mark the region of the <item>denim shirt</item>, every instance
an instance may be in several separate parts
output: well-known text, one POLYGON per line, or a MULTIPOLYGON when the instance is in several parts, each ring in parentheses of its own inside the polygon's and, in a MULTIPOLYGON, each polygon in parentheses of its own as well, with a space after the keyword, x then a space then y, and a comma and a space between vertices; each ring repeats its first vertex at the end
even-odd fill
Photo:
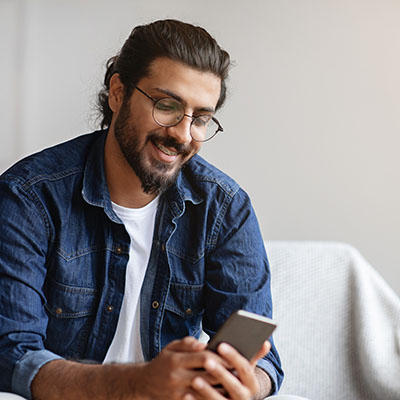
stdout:
MULTIPOLYGON (((49 361, 61 358, 102 362, 114 336, 125 289, 125 272, 128 260, 130 239, 121 221, 113 211, 104 171, 104 145, 107 132, 99 131, 72 140, 23 159, 3 174, 0 181, 0 391, 10 391, 31 399, 30 385, 40 367, 49 361)), ((212 336, 230 314, 237 309, 244 309, 271 317, 270 271, 258 224, 248 196, 234 181, 196 154, 181 171, 175 183, 160 197, 150 258, 140 296, 141 340, 145 360, 151 360, 172 340, 189 335, 199 337, 201 330, 212 336)), ((274 344, 269 354, 258 363, 271 377, 275 393, 280 386, 283 376, 277 351, 274 344)))

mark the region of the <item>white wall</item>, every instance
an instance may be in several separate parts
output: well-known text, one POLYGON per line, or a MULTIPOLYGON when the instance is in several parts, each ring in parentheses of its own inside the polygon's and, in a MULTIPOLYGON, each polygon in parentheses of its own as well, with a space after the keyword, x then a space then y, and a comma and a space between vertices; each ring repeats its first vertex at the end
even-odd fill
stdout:
POLYGON ((226 131, 204 147, 202 154, 233 176, 251 195, 266 239, 337 240, 351 243, 359 249, 400 294, 400 254, 398 250, 400 234, 400 163, 398 155, 400 146, 400 2, 393 0, 238 0, 169 1, 125 0, 0 0, 1 91, 0 106, 3 128, 0 149, 0 169, 22 156, 94 128, 93 105, 103 74, 104 62, 118 50, 133 26, 159 18, 174 17, 205 26, 231 54, 236 63, 231 73, 229 98, 219 117, 226 131))

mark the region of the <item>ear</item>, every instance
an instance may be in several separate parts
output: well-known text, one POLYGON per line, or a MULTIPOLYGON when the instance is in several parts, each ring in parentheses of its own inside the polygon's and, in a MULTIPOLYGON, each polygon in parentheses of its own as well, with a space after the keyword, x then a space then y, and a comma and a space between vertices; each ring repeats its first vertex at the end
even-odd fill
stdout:
POLYGON ((110 80, 110 84, 108 102, 110 107, 113 112, 114 113, 118 112, 123 102, 124 94, 124 86, 120 79, 120 77, 118 73, 117 73, 112 76, 110 80))

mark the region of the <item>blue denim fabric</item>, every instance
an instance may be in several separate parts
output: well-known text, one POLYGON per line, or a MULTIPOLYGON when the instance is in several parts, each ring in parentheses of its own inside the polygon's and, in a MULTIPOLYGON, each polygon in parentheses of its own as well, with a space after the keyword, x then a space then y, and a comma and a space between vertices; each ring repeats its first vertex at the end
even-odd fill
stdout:
MULTIPOLYGON (((0 178, 0 391, 12 391, 30 399, 30 385, 39 368, 47 362, 59 358, 102 362, 114 336, 124 293, 126 264, 128 260, 130 240, 122 222, 113 211, 105 178, 103 156, 106 133, 101 131, 80 137, 26 158, 9 169, 0 178)), ((234 181, 196 155, 182 170, 175 184, 161 196, 156 218, 155 231, 149 264, 141 292, 141 338, 145 360, 152 360, 170 340, 190 335, 198 337, 202 328, 211 337, 233 310, 244 309, 271 317, 270 271, 258 224, 248 196, 234 181)), ((283 375, 275 346, 259 364, 272 377, 275 391, 280 387, 283 375)))

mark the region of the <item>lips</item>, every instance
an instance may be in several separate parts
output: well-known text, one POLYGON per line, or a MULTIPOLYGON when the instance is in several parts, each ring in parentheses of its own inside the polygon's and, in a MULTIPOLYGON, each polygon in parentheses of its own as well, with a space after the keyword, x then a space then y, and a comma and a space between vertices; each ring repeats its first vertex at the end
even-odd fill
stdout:
POLYGON ((172 156, 177 156, 178 154, 178 152, 177 151, 173 151, 169 149, 161 144, 157 142, 153 142, 156 147, 162 152, 167 155, 172 156))

